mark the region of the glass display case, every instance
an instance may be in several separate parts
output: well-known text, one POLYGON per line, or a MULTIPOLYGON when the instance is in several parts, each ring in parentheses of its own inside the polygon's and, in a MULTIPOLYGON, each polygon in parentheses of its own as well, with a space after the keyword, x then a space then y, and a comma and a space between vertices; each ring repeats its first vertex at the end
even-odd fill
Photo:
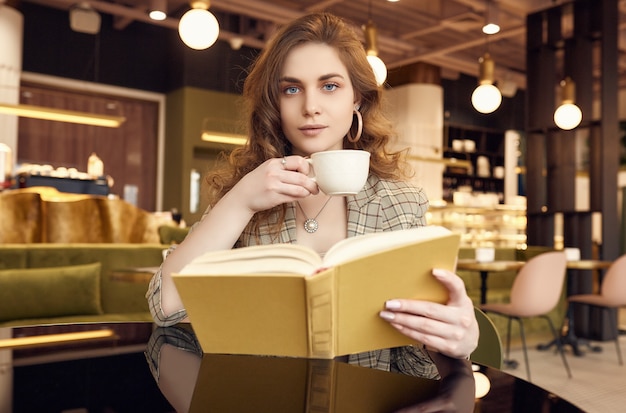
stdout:
POLYGON ((526 248, 526 208, 522 206, 500 204, 489 208, 462 206, 448 204, 446 205, 431 205, 427 214, 427 220, 428 224, 444 226, 454 232, 462 235, 461 242, 461 247, 495 247, 526 248))

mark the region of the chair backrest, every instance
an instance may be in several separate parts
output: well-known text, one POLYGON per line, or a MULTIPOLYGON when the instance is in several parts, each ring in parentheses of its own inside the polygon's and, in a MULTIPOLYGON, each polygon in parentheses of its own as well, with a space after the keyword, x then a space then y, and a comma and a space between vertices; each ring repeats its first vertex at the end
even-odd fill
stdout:
POLYGON ((503 361, 502 342, 498 330, 493 322, 484 312, 477 308, 475 308, 475 313, 479 328, 480 333, 477 347, 471 355, 470 360, 479 364, 501 369, 503 361))
POLYGON ((546 314, 556 307, 562 293, 566 271, 566 257, 564 251, 554 251, 540 254, 529 260, 519 271, 512 285, 510 303, 519 317, 533 317, 546 314))
POLYGON ((616 306, 622 306, 626 305, 626 254, 625 254, 615 260, 608 269, 602 281, 601 288, 601 295, 613 305, 616 306))

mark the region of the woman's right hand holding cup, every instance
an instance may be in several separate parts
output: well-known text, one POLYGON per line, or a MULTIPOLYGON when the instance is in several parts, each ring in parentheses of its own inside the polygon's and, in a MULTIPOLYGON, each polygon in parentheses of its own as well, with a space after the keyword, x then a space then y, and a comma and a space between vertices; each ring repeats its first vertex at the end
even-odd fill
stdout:
POLYGON ((304 198, 312 194, 316 194, 320 191, 314 180, 309 177, 310 166, 305 157, 294 155, 281 158, 274 158, 266 161, 242 178, 231 191, 238 194, 252 212, 257 212, 269 209, 281 204, 304 198))

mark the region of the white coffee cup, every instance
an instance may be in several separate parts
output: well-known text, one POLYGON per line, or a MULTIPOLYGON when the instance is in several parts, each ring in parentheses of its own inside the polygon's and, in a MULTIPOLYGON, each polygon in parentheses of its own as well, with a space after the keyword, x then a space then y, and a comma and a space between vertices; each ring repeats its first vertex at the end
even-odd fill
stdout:
POLYGON ((313 166, 312 177, 317 183, 320 189, 325 193, 329 195, 347 195, 356 194, 362 190, 368 177, 370 153, 362 150, 336 150, 330 151, 319 152, 312 154, 308 161, 313 166))
POLYGON ((484 247, 480 247, 475 249, 475 260, 478 262, 490 262, 494 261, 495 257, 495 250, 494 248, 484 247))

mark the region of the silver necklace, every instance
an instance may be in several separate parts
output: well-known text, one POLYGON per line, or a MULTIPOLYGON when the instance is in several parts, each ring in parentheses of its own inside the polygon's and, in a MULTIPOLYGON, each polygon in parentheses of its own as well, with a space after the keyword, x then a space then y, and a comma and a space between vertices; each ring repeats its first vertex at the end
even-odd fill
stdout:
POLYGON ((305 220, 303 226, 305 230, 309 233, 315 233, 318 229, 319 225, 317 219, 329 202, 332 196, 329 196, 325 203, 316 215, 312 218, 308 218, 305 212, 297 200, 296 203, 302 212, 304 216, 305 220))

